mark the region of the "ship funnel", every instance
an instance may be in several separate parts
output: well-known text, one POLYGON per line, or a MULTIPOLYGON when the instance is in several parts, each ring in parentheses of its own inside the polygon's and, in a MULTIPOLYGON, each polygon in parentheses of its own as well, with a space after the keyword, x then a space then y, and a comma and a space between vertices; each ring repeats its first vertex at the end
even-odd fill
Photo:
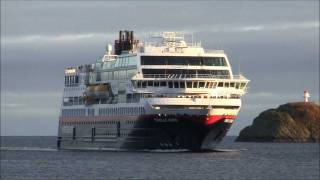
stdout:
POLYGON ((139 41, 135 39, 134 38, 134 33, 133 31, 129 31, 125 30, 126 31, 119 31, 119 39, 117 40, 115 40, 115 46, 114 44, 115 53, 116 55, 120 55, 125 51, 127 52, 132 51, 136 51, 138 46, 139 41))

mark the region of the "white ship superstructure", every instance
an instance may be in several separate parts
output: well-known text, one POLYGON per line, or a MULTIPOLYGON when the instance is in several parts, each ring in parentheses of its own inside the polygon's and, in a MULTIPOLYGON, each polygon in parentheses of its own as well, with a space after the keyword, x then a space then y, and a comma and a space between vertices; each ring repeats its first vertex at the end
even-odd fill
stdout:
POLYGON ((245 94, 248 81, 243 75, 233 75, 231 67, 227 56, 223 50, 206 51, 199 43, 186 43, 182 34, 174 32, 165 32, 156 36, 157 41, 150 43, 141 43, 133 38, 133 31, 120 31, 119 39, 115 41, 114 51, 109 44, 105 55, 92 64, 68 68, 65 72, 65 86, 59 128, 58 147, 68 149, 131 149, 135 150, 154 149, 176 149, 205 150, 214 148, 225 135, 230 126, 235 120, 241 106, 241 96, 245 94))

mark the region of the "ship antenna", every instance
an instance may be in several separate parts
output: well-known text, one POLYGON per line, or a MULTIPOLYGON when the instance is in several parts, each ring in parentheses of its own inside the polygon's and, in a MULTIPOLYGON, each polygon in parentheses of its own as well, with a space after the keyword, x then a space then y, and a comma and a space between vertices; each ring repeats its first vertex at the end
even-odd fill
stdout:
POLYGON ((193 42, 194 44, 194 39, 193 38, 194 38, 193 34, 193 30, 191 35, 192 35, 192 41, 191 39, 192 43, 192 46, 194 46, 193 42))
POLYGON ((239 76, 241 73, 240 64, 241 62, 240 58, 238 58, 238 70, 239 76))

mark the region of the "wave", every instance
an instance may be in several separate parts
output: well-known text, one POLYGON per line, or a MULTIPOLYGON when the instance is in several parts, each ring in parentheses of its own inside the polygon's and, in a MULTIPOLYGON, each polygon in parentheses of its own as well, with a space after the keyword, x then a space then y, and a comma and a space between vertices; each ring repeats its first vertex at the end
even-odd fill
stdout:
POLYGON ((213 149, 214 152, 237 152, 246 151, 249 149, 213 149))

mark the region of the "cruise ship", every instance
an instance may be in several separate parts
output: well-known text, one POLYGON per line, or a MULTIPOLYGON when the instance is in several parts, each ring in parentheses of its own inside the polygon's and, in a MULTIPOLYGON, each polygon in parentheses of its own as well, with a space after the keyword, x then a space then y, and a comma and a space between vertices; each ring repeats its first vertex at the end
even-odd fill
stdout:
POLYGON ((213 150, 225 136, 230 127, 234 123, 241 106, 241 97, 245 94, 249 80, 242 75, 234 75, 227 56, 223 50, 205 50, 200 43, 188 42, 184 34, 177 32, 164 32, 152 35, 149 42, 141 42, 134 37, 133 31, 119 31, 119 36, 113 45, 107 45, 105 54, 91 64, 76 66, 65 69, 64 89, 59 120, 59 126, 57 143, 58 149, 103 150, 176 150, 199 151, 213 150))

